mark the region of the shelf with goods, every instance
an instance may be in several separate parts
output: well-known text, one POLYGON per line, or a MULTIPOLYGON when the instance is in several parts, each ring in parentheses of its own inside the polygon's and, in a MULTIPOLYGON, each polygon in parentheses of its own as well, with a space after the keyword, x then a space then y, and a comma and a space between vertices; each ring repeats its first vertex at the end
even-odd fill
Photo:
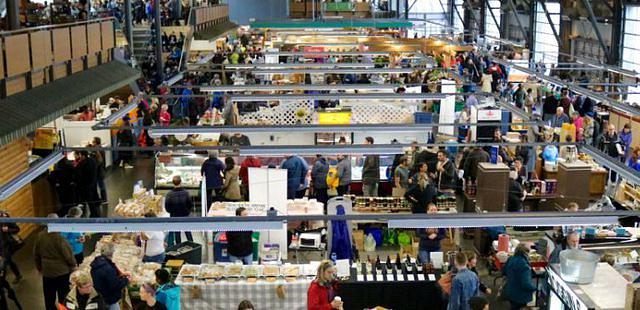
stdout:
POLYGON ((615 195, 615 200, 621 204, 625 208, 631 210, 636 210, 640 209, 640 185, 635 185, 627 182, 623 180, 618 185, 615 195))

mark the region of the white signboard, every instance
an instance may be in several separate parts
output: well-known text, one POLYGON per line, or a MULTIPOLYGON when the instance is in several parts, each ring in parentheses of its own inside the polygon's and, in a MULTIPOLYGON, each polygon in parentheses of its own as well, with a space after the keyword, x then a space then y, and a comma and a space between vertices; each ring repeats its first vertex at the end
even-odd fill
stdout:
MULTIPOLYGON (((441 100, 439 115, 439 123, 455 123, 455 95, 450 95, 441 100)), ((455 81, 451 80, 443 79, 441 81, 441 93, 456 93, 456 88, 455 81)), ((453 136, 454 134, 454 126, 440 126, 437 132, 453 136)))

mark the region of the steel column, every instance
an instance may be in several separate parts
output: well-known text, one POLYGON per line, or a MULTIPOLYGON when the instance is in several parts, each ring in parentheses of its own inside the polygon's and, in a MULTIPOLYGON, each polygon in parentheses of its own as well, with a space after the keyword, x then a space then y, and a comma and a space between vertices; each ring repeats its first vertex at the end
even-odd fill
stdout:
POLYGON ((554 35, 559 46, 560 47, 562 46, 562 42, 559 35, 558 30, 557 32, 556 27, 552 21, 550 14, 546 6, 545 0, 538 0, 540 3, 544 11, 547 20, 549 24, 550 25, 554 35))
POLYGON ((19 0, 6 0, 6 11, 7 25, 9 30, 15 30, 20 29, 21 25, 20 24, 20 4, 19 0))
MULTIPOLYGON (((525 40, 526 41, 530 40, 526 30, 524 28, 517 12, 516 7, 513 2, 513 0, 507 0, 508 5, 511 9, 512 13, 515 17, 518 25, 522 33, 525 40)), ((525 42, 527 43, 530 48, 531 46, 531 42, 525 42)))
POLYGON ((162 40, 161 35, 162 37, 161 21, 160 16, 161 18, 161 12, 160 1, 156 0, 154 3, 154 30, 156 65, 157 70, 156 71, 157 76, 156 78, 159 85, 163 80, 163 65, 164 65, 162 57, 162 40))
POLYGON ((611 51, 607 46, 605 43, 601 33, 597 25, 597 21, 594 14, 592 7, 589 0, 581 0, 582 4, 584 5, 587 10, 589 14, 589 19, 591 23, 600 45, 606 56, 607 62, 608 64, 612 59, 611 55, 611 51))
POLYGON ((614 65, 621 65, 622 55, 621 50, 621 46, 623 41, 622 36, 623 31, 624 9, 623 5, 622 0, 614 0, 614 4, 613 13, 614 15, 612 25, 612 31, 611 58, 609 64, 614 65))
POLYGON ((127 40, 132 60, 133 58, 133 38, 132 33, 133 35, 132 26, 133 28, 132 11, 131 0, 125 0, 124 3, 124 22, 125 26, 124 33, 127 40))

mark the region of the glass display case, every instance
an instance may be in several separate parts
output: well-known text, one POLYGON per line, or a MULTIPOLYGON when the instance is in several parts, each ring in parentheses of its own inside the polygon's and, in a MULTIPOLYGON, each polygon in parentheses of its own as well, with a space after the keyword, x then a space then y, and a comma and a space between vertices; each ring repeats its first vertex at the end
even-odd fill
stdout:
POLYGON ((172 181, 173 177, 177 175, 181 177, 182 181, 182 187, 189 189, 198 189, 202 178, 200 172, 202 164, 206 159, 206 155, 178 153, 158 153, 156 157, 155 170, 155 188, 160 189, 167 189, 173 187, 172 181))

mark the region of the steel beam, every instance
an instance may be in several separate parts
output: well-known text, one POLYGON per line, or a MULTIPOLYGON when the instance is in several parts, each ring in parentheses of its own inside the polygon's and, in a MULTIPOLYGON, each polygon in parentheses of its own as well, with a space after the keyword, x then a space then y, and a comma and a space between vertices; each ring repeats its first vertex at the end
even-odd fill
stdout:
POLYGON ((588 12, 589 16, 588 16, 593 28, 599 42, 600 46, 606 55, 607 63, 611 63, 610 62, 612 58, 611 51, 607 46, 605 43, 601 33, 597 25, 597 21, 594 14, 592 7, 589 0, 581 0, 582 4, 584 5, 588 12))
POLYGON ((16 30, 20 29, 20 0, 6 0, 6 15, 8 30, 16 30))
MULTIPOLYGON (((468 28, 467 24, 466 24, 464 19, 461 15, 459 11, 455 2, 455 0, 451 0, 453 3, 453 8, 456 13, 456 14, 461 21, 463 25, 463 26, 466 30, 468 28)), ((453 20, 451 21, 453 22, 453 20)), ((453 27, 453 23, 452 24, 453 27)))
POLYGON ((612 33, 611 58, 609 64, 614 65, 618 65, 621 63, 622 55, 621 51, 623 27, 624 13, 624 8, 622 0, 614 0, 613 16, 612 29, 612 33))
POLYGON ((551 27, 552 30, 557 42, 559 47, 563 46, 562 45, 562 42, 560 38, 559 34, 556 28, 556 27, 552 21, 551 17, 546 5, 545 0, 538 0, 540 3, 543 9, 548 22, 551 27))
POLYGON ((157 70, 156 71, 157 76, 156 79, 159 85, 163 80, 164 67, 163 69, 164 62, 162 58, 162 42, 161 17, 161 10, 160 1, 155 0, 154 3, 153 13, 154 15, 154 34, 155 46, 156 66, 157 70))
MULTIPOLYGON (((533 42, 529 42, 529 37, 526 30, 525 29, 522 24, 522 22, 519 17, 516 7, 513 2, 513 0, 507 0, 508 5, 511 9, 512 13, 515 17, 518 25, 520 29, 529 48, 531 48, 532 44, 531 43, 533 42)), ((530 31, 532 30, 531 28, 530 31)))

